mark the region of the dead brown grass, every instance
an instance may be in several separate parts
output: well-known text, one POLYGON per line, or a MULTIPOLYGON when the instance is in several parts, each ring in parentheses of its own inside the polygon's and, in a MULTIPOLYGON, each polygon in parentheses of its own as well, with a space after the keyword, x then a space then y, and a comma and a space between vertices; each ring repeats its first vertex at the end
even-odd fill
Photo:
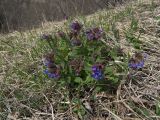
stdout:
MULTIPOLYGON (((160 42, 159 31, 160 27, 158 24, 158 20, 154 18, 160 15, 160 5, 158 0, 153 1, 155 5, 153 9, 151 0, 143 0, 140 1, 121 6, 111 10, 112 11, 101 11, 98 13, 88 17, 88 21, 91 21, 93 19, 99 20, 99 14, 101 13, 102 15, 107 12, 110 14, 124 10, 129 5, 131 6, 137 19, 139 20, 139 26, 144 29, 144 33, 141 35, 140 40, 143 41, 143 51, 147 53, 148 57, 146 62, 145 67, 142 71, 138 71, 130 70, 127 77, 123 78, 117 90, 116 94, 101 93, 96 95, 97 101, 94 103, 86 98, 86 103, 94 109, 95 115, 88 113, 85 117, 84 115, 85 120, 160 120, 160 116, 156 115, 155 112, 156 107, 160 99, 160 42)), ((46 94, 40 92, 38 93, 31 92, 27 88, 26 93, 30 92, 30 98, 36 94, 40 95, 35 99, 42 99, 46 101, 42 106, 43 112, 38 109, 32 108, 25 104, 20 104, 14 97, 7 101, 7 105, 11 101, 13 105, 26 109, 32 114, 32 117, 23 117, 23 119, 30 120, 74 120, 78 120, 78 117, 73 113, 72 106, 69 101, 64 104, 69 104, 69 108, 64 112, 59 111, 55 113, 53 111, 54 107, 57 105, 57 101, 61 101, 64 96, 58 91, 54 90, 54 85, 45 91, 46 94), (49 96, 53 96, 50 99, 49 96), (52 91, 53 92, 47 92, 52 91)), ((23 33, 23 39, 23 43, 27 45, 28 34, 36 33, 36 35, 32 37, 36 37, 42 33, 47 32, 51 32, 55 30, 64 25, 65 21, 55 23, 45 23, 42 28, 37 29, 23 33)), ((120 43, 126 53, 134 52, 135 50, 132 46, 128 46, 124 34, 124 29, 129 27, 130 22, 126 17, 121 21, 117 22, 117 27, 120 31, 120 35, 121 39, 120 43)), ((1 51, 1 57, 6 59, 10 61, 5 63, 2 67, 2 71, 0 75, 0 83, 4 82, 2 81, 4 73, 11 64, 12 67, 12 59, 14 59, 9 57, 10 52, 9 54, 7 50, 5 51, 1 51)), ((7 86, 2 90, 8 92, 11 96, 15 89, 23 90, 23 85, 15 80, 7 86)), ((20 120, 18 111, 8 114, 8 119, 15 120, 20 120)), ((16 32, 2 37, 15 37, 20 36, 22 37, 20 33, 16 32)), ((14 56, 16 59, 21 60, 23 56, 14 56)), ((34 46, 34 38, 29 45, 34 46)), ((30 51, 30 47, 28 47, 28 54, 30 51)), ((20 39, 17 43, 22 42, 20 39)))

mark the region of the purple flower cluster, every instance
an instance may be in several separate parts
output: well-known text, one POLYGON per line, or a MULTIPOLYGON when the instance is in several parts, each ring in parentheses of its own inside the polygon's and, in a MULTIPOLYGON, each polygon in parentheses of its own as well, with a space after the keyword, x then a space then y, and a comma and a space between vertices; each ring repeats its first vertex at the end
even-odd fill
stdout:
POLYGON ((103 72, 102 68, 103 70, 103 65, 99 64, 95 64, 97 65, 93 65, 92 68, 92 75, 91 75, 94 79, 99 80, 103 79, 104 77, 103 72))
POLYGON ((60 69, 54 62, 54 54, 53 53, 49 53, 45 55, 43 59, 43 62, 47 69, 45 71, 44 69, 44 74, 48 75, 49 78, 53 78, 57 79, 60 78, 60 69))
POLYGON ((86 35, 88 40, 98 40, 102 37, 103 33, 103 30, 101 28, 95 27, 97 28, 93 28, 86 31, 86 35))
POLYGON ((81 29, 82 29, 82 25, 77 21, 73 21, 75 22, 72 22, 70 26, 71 30, 69 34, 70 39, 73 39, 74 37, 74 39, 78 37, 79 34, 81 29))
POLYGON ((138 52, 140 53, 135 53, 129 61, 129 65, 128 63, 129 68, 136 69, 140 69, 144 67, 144 63, 147 57, 147 54, 143 53, 142 53, 138 52))
POLYGON ((70 27, 72 32, 77 33, 81 30, 82 26, 78 21, 74 21, 76 22, 71 23, 70 27))
POLYGON ((42 40, 51 40, 52 38, 53 37, 49 34, 43 34, 41 37, 42 40))

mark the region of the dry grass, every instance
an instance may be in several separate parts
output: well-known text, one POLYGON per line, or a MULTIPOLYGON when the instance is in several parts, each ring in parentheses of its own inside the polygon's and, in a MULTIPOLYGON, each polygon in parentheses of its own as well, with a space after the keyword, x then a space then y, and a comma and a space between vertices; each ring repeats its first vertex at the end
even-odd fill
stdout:
MULTIPOLYGON (((143 1, 145 2, 138 5, 140 6, 134 6, 135 14, 136 12, 136 17, 139 21, 139 25, 143 28, 145 32, 141 35, 140 40, 143 41, 143 45, 144 45, 143 49, 148 55, 148 59, 145 68, 141 71, 130 71, 130 72, 127 79, 124 79, 119 87, 117 91, 117 96, 114 101, 110 102, 118 107, 116 109, 115 111, 119 117, 120 115, 123 120, 131 120, 152 119, 159 120, 160 116, 156 115, 155 112, 155 108, 159 103, 160 97, 160 62, 159 64, 160 56, 160 38, 156 35, 160 33, 159 32, 160 26, 158 26, 158 22, 155 18, 160 15, 160 5, 159 3, 155 1, 156 8, 153 8, 153 12, 152 10, 147 10, 147 7, 152 4, 145 1, 143 1)), ((119 27, 123 32, 124 28, 128 27, 128 23, 129 21, 124 20, 124 22, 122 22, 118 23, 119 27)), ((133 48, 129 48, 125 51, 129 51, 131 52, 135 50, 133 48)), ((124 47, 125 47, 124 43, 123 34, 121 40, 124 47)), ((108 102, 103 102, 102 104, 107 106, 108 102)))
MULTIPOLYGON (((96 96, 97 100, 94 104, 88 99, 88 96, 86 96, 87 103, 92 106, 92 109, 94 109, 96 115, 92 115, 88 113, 84 118, 86 120, 160 120, 160 116, 155 112, 159 104, 160 106, 160 35, 160 25, 158 25, 160 13, 160 5, 158 0, 152 2, 149 0, 143 0, 132 3, 127 3, 127 5, 120 6, 115 8, 108 11, 100 11, 94 15, 88 16, 86 21, 96 21, 98 25, 100 23, 109 23, 113 15, 122 14, 121 11, 126 11, 128 7, 134 11, 134 15, 139 22, 139 26, 144 29, 144 33, 140 36, 140 40, 143 41, 143 50, 148 54, 148 58, 145 65, 144 69, 142 71, 138 71, 130 70, 127 77, 123 78, 117 90, 116 94, 101 93, 96 96)), ((55 88, 53 83, 49 82, 44 85, 43 83, 37 83, 29 80, 31 79, 30 71, 26 73, 27 66, 32 66, 34 71, 38 70, 40 65, 38 63, 41 56, 34 58, 32 57, 33 48, 37 47, 37 40, 39 35, 44 32, 49 33, 54 31, 62 27, 66 24, 66 21, 55 23, 45 23, 42 28, 36 29, 31 31, 27 31, 22 33, 16 32, 5 35, 0 35, 0 61, 0 66, 2 66, 0 69, 0 95, 4 94, 2 97, 0 96, 0 117, 3 116, 2 120, 5 119, 5 115, 9 120, 51 120, 77 120, 78 118, 73 112, 72 106, 70 102, 64 103, 69 106, 65 112, 58 109, 55 113, 54 109, 58 107, 58 103, 63 102, 64 95, 59 91, 55 88), (21 91, 21 93, 17 92, 24 98, 17 98, 16 91, 21 91), (32 102, 37 102, 37 106, 32 105, 32 102), (24 109, 25 115, 20 110, 24 109), (42 103, 38 103, 38 102, 44 101, 42 103), (16 68, 18 64, 19 68, 16 68), (34 87, 37 87, 35 91, 34 87), (28 116, 27 111, 29 114, 28 116)), ((131 53, 136 50, 130 45, 129 45, 125 39, 124 30, 128 28, 131 21, 128 17, 130 15, 122 16, 122 19, 116 21, 117 28, 120 30, 120 41, 121 45, 126 53, 131 53)))

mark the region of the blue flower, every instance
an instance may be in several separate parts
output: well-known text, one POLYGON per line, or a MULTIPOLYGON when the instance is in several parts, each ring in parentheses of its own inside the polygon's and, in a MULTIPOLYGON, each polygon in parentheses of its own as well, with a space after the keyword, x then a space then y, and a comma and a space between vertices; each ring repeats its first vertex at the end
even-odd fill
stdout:
POLYGON ((102 71, 95 71, 97 72, 93 72, 91 76, 95 79, 98 80, 100 80, 104 78, 103 75, 102 71))
POLYGON ((52 52, 50 53, 49 53, 45 55, 44 55, 42 60, 46 68, 46 70, 44 70, 44 74, 48 75, 49 78, 53 78, 57 79, 60 78, 60 66, 57 66, 54 61, 54 53, 52 52))
POLYGON ((147 54, 145 53, 138 52, 134 54, 131 59, 130 59, 128 64, 129 68, 136 69, 140 69, 144 67, 144 63, 147 58, 147 54))
POLYGON ((91 75, 94 79, 99 80, 103 79, 104 77, 102 69, 102 65, 100 64, 96 64, 98 65, 93 65, 92 68, 92 75, 91 75))
POLYGON ((144 61, 134 62, 136 61, 132 60, 130 61, 128 66, 131 68, 135 69, 139 69, 144 67, 144 61))
POLYGON ((53 72, 49 72, 49 70, 47 68, 45 71, 44 69, 44 74, 48 75, 49 78, 53 78, 56 79, 60 78, 60 77, 59 73, 55 72, 51 73, 53 72))

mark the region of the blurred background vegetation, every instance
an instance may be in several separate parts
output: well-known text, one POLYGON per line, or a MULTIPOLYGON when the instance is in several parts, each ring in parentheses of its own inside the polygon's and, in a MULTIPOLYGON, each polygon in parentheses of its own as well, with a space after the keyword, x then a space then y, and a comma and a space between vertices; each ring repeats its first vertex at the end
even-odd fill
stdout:
POLYGON ((0 3, 0 32, 8 32, 14 30, 19 30, 30 29, 37 26, 41 25, 42 22, 49 21, 58 21, 63 19, 67 16, 72 17, 78 15, 85 15, 93 13, 100 9, 102 9, 106 8, 111 5, 114 6, 119 3, 121 4, 122 3, 127 0, 1 0, 0 3))

